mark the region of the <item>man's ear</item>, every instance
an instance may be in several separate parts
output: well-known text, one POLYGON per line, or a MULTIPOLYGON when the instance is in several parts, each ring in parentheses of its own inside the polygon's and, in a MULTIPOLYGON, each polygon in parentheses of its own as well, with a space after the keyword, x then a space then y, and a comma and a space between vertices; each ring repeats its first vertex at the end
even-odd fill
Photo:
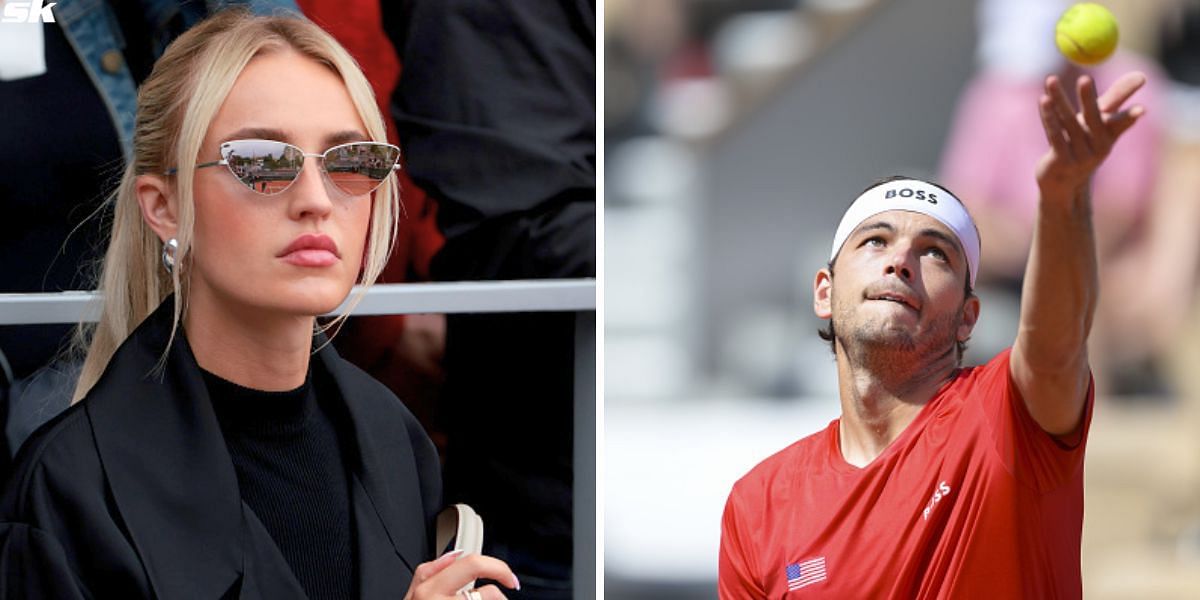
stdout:
POLYGON ((136 176, 134 186, 136 195, 144 221, 158 236, 163 241, 177 237, 178 229, 178 208, 173 188, 163 176, 148 174, 136 176))
POLYGON ((832 274, 830 270, 826 268, 822 268, 817 273, 814 280, 813 289, 814 298, 813 303, 814 313, 819 319, 826 320, 832 317, 831 301, 832 289, 832 274))
POLYGON ((981 308, 981 304, 979 299, 975 294, 971 293, 965 301, 962 310, 962 320, 958 328, 957 335, 958 342, 966 342, 969 338, 974 327, 978 320, 981 308))

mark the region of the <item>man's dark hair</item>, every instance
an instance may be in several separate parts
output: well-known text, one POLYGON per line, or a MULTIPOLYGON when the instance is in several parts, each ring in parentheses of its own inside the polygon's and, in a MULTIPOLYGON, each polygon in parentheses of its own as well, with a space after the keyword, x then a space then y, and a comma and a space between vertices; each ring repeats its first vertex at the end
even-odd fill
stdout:
MULTIPOLYGON (((824 328, 819 328, 817 332, 819 336, 830 344, 831 351, 836 355, 836 335, 831 317, 824 328)), ((899 175, 892 175, 877 181, 866 187, 859 195, 881 185, 899 180, 915 180, 924 181, 909 176, 899 175)), ((967 347, 964 341, 956 341, 958 363, 960 366, 967 347)), ((969 271, 964 284, 964 301, 973 294, 969 271)), ((925 181, 928 183, 943 190, 961 204, 956 195, 942 185, 933 182, 925 181)), ((836 259, 836 255, 828 263, 831 281, 834 273, 833 263, 836 259)))

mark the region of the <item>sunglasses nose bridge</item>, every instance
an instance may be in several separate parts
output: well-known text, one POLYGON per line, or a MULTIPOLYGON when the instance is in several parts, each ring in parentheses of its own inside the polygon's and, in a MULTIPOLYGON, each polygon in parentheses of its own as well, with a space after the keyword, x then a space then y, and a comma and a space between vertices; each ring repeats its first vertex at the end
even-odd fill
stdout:
MULTIPOLYGON (((289 144, 290 147, 294 149, 301 160, 300 168, 295 171, 295 174, 289 182, 281 189, 270 195, 278 195, 294 188, 300 179, 304 174, 305 169, 309 166, 309 157, 323 158, 323 154, 302 152, 302 150, 289 144)), ((324 184, 324 174, 323 161, 319 161, 318 165, 320 173, 319 177, 324 184)))
POLYGON ((323 153, 302 153, 304 158, 304 163, 302 166, 302 170, 310 164, 309 158, 313 158, 314 165, 320 173, 323 180, 336 188, 336 186, 330 177, 326 167, 326 158, 329 151, 323 153))
POLYGON ((310 174, 318 179, 319 185, 323 190, 330 201, 334 200, 336 192, 333 187, 324 166, 324 160, 325 154, 321 153, 315 153, 299 152, 302 158, 302 162, 298 171, 288 186, 289 189, 295 187, 304 175, 305 171, 311 167, 316 167, 316 172, 310 174), (314 161, 310 161, 309 158, 314 158, 314 161))

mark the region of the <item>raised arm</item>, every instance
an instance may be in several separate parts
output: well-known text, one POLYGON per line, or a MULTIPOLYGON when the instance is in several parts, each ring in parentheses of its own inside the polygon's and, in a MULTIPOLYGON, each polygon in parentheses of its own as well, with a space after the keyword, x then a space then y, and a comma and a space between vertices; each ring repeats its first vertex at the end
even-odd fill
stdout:
POLYGON ((1036 175, 1040 193, 1038 212, 1022 292, 1020 323, 1010 360, 1010 374, 1033 417, 1046 432, 1057 435, 1072 433, 1080 424, 1089 383, 1089 369, 1086 346, 1099 293, 1090 190, 1091 177, 1121 135, 1144 113, 1143 107, 1121 108, 1146 81, 1141 72, 1124 75, 1099 99, 1092 79, 1080 76, 1076 88, 1080 109, 1077 113, 1057 77, 1048 77, 1039 108, 1050 149, 1038 163, 1036 175))

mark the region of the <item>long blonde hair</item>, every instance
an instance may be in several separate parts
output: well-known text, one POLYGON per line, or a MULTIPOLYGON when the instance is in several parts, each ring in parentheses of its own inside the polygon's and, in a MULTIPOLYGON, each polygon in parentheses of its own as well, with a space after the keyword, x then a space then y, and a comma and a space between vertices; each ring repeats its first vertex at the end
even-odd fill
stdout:
MULTIPOLYGON (((299 16, 254 16, 242 9, 227 9, 215 15, 181 35, 167 49, 139 90, 132 157, 110 202, 114 205, 111 236, 98 279, 103 305, 98 323, 93 326, 80 324, 75 344, 87 353, 71 403, 82 399, 101 376, 116 350, 134 330, 171 292, 175 294, 172 340, 187 304, 187 286, 194 221, 193 178, 202 140, 239 74, 256 55, 289 48, 330 68, 341 77, 372 140, 386 142, 386 128, 369 83, 347 51, 318 26, 299 16), (174 178, 178 228, 175 268, 168 274, 161 262, 162 242, 144 221, 134 188, 137 175, 166 173, 172 167, 178 168, 174 178)), ((375 193, 362 277, 363 290, 378 278, 394 243, 399 203, 399 186, 393 174, 375 193)), ((345 313, 323 328, 333 327, 345 319, 345 313)), ((351 307, 362 299, 362 291, 353 297, 351 307)))

